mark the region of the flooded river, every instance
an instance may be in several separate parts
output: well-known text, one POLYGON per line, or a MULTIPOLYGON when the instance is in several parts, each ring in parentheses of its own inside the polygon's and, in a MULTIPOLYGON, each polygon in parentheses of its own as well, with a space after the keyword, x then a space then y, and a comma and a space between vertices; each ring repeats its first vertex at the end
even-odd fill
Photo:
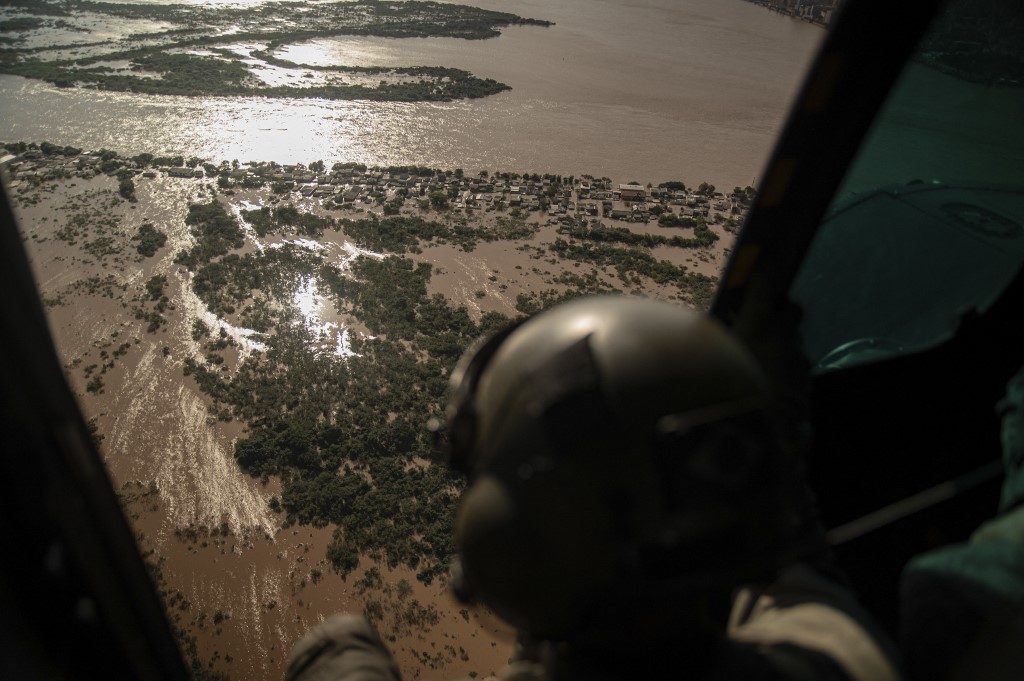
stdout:
POLYGON ((172 152, 218 159, 294 161, 345 160, 377 164, 405 164, 572 174, 589 173, 643 181, 673 179, 729 186, 751 184, 761 171, 795 91, 824 32, 820 28, 775 14, 741 0, 565 0, 561 2, 482 0, 477 5, 557 22, 553 27, 513 27, 491 40, 346 38, 316 41, 283 47, 279 55, 299 62, 369 65, 437 65, 457 67, 510 84, 512 91, 478 100, 437 103, 166 97, 58 88, 12 76, 0 76, 0 139, 50 140, 90 148, 105 146, 128 152, 172 152))

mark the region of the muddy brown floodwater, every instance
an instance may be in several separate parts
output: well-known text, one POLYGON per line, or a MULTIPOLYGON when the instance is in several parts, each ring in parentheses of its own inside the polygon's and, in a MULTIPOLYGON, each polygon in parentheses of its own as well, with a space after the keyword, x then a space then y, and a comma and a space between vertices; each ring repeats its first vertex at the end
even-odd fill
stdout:
MULTIPOLYGON (((14 76, 0 75, 0 138, 34 140, 79 146, 245 160, 273 159, 280 163, 342 160, 378 165, 412 164, 473 170, 500 168, 521 172, 560 173, 587 172, 646 182, 677 179, 696 184, 705 180, 724 187, 755 185, 809 62, 825 32, 817 26, 771 12, 743 0, 482 0, 466 3, 556 22, 552 27, 507 27, 500 37, 484 40, 348 37, 283 45, 279 56, 303 63, 385 66, 433 65, 459 68, 509 84, 512 90, 481 99, 450 102, 387 102, 155 96, 59 87, 14 76)), ((248 4, 263 0, 224 0, 221 4, 248 4)), ((153 0, 162 5, 182 0, 153 0)))
MULTIPOLYGON (((184 221, 190 203, 212 199, 213 180, 173 179, 161 172, 155 180, 136 176, 136 204, 118 199, 116 179, 105 175, 12 185, 17 214, 65 373, 98 437, 102 454, 185 649, 202 667, 240 679, 280 679, 289 647, 312 625, 336 612, 373 610, 407 680, 484 677, 504 667, 512 650, 511 636, 486 613, 459 607, 439 580, 426 587, 407 568, 390 569, 365 557, 345 580, 332 570, 325 556, 334 528, 292 525, 268 503, 282 492, 279 479, 255 479, 240 470, 233 456, 235 441, 247 434, 245 423, 219 421, 210 400, 184 371, 186 359, 204 356, 192 330, 197 318, 235 341, 223 364, 229 371, 260 345, 258 336, 209 311, 192 288, 190 273, 172 263, 176 253, 193 242, 184 221), (137 254, 131 236, 147 221, 166 234, 169 242, 148 259, 137 254), (159 274, 168 300, 156 326, 145 284, 159 274)), ((482 41, 358 38, 318 40, 282 46, 279 57, 310 63, 454 66, 510 84, 512 91, 477 100, 434 103, 164 97, 57 87, 8 75, 0 76, 0 137, 136 152, 289 163, 323 160, 454 168, 607 175, 621 181, 708 180, 725 189, 754 183, 823 31, 738 0, 522 0, 478 0, 482 6, 555 21, 548 29, 510 27, 497 39, 482 41)), ((574 279, 679 302, 683 292, 672 285, 623 278, 614 267, 559 259, 548 248, 558 235, 548 215, 530 213, 539 230, 531 240, 481 242, 469 253, 453 244, 427 244, 410 258, 433 265, 428 292, 466 306, 475 318, 490 310, 515 316, 518 297, 564 294, 574 279)), ((336 311, 313 280, 298 287, 291 305, 305 327, 320 337, 323 348, 345 357, 352 337, 369 331, 336 311)), ((654 247, 651 254, 690 271, 717 278, 729 253, 733 235, 714 223, 719 240, 709 248, 654 247)), ((333 230, 317 242, 299 243, 341 266, 363 251, 333 230)), ((275 201, 264 188, 218 197, 234 211, 275 201)), ((661 236, 690 235, 685 231, 605 219, 605 225, 661 236)), ((280 246, 248 231, 242 253, 280 246)), ((306 210, 326 214, 319 201, 292 194, 287 200, 306 210)), ((334 216, 358 218, 381 209, 360 204, 334 216)), ((473 219, 492 226, 498 213, 480 212, 473 219)))
MULTIPOLYGON (((443 583, 421 584, 410 569, 390 569, 363 556, 359 568, 344 579, 332 571, 325 554, 334 528, 291 525, 267 503, 282 491, 277 478, 256 479, 242 472, 233 458, 233 443, 247 431, 244 423, 219 421, 211 412, 210 401, 183 371, 185 358, 202 356, 192 331, 195 318, 222 328, 239 342, 227 366, 237 364, 259 342, 247 331, 214 316, 193 291, 188 271, 172 263, 176 253, 192 242, 184 219, 190 203, 212 199, 212 181, 161 177, 136 179, 136 204, 117 198, 117 179, 103 175, 11 184, 18 218, 63 366, 87 419, 95 426, 104 459, 144 555, 155 566, 167 610, 201 665, 240 679, 279 679, 289 648, 310 626, 337 612, 377 609, 379 626, 407 679, 439 679, 496 673, 506 664, 512 649, 511 634, 486 613, 464 608, 453 601, 443 583), (137 254, 131 237, 145 221, 167 234, 168 242, 150 259, 137 254), (166 276, 163 322, 148 330, 146 284, 154 275, 166 276)), ((631 290, 612 269, 558 259, 545 249, 558 236, 553 219, 533 212, 527 220, 538 225, 537 235, 528 240, 481 242, 469 253, 451 244, 427 244, 411 258, 433 265, 430 291, 467 306, 474 318, 489 310, 515 315, 517 295, 566 290, 560 274, 590 274, 609 286, 631 290)), ((323 344, 343 355, 345 334, 363 334, 367 330, 338 314, 308 282, 297 290, 293 305, 307 327, 321 330, 323 344)), ((732 235, 713 224, 721 238, 713 247, 697 249, 657 247, 656 256, 716 277, 728 254, 732 235)), ((330 230, 319 240, 299 244, 342 263, 362 252, 340 232, 330 230)), ((234 211, 280 200, 261 188, 219 197, 234 211)), ((342 213, 327 213, 319 201, 294 194, 284 200, 320 214, 358 218, 381 208, 364 204, 342 213)), ((678 301, 677 288, 647 282, 644 294, 678 301)), ((605 221, 637 232, 671 235, 680 232, 651 225, 605 221)), ((243 251, 277 247, 280 238, 257 239, 249 228, 243 251)), ((472 220, 492 225, 498 213, 479 212, 472 220)))

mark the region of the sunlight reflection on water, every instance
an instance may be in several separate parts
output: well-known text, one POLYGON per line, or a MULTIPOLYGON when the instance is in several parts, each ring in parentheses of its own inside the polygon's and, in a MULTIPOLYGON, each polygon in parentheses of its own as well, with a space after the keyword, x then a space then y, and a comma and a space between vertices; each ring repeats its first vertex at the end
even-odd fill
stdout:
MULTIPOLYGON (((214 160, 351 161, 375 165, 421 164, 435 167, 606 175, 619 179, 709 181, 725 186, 746 185, 758 174, 809 59, 824 32, 738 0, 691 0, 685 6, 654 0, 639 5, 576 0, 554 4, 540 0, 481 0, 473 4, 556 20, 551 28, 510 27, 494 40, 344 37, 285 46, 278 56, 302 62, 400 66, 437 65, 460 68, 510 84, 514 90, 482 99, 439 103, 162 97, 59 88, 11 76, 0 76, 0 138, 39 140, 97 148, 196 155, 214 160)), ((284 74, 265 68, 260 73, 275 82, 284 74)))
POLYGON ((324 320, 322 316, 327 299, 320 291, 315 277, 303 277, 292 299, 293 307, 300 316, 304 327, 319 344, 319 349, 323 351, 330 350, 336 355, 344 357, 357 356, 351 348, 348 335, 350 330, 336 322, 324 320))

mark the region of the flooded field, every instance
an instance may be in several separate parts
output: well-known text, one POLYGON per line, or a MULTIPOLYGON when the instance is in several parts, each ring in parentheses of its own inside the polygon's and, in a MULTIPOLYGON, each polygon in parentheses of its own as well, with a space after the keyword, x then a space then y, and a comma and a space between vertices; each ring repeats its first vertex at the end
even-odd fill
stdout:
MULTIPOLYGON (((414 404, 406 427, 396 406, 407 387, 391 395, 392 366, 423 375, 424 385, 440 386, 455 357, 479 330, 570 295, 601 291, 634 292, 700 306, 729 252, 731 211, 709 210, 709 226, 664 227, 650 214, 643 223, 607 218, 601 223, 621 240, 654 239, 657 247, 632 251, 674 276, 660 283, 615 261, 626 246, 591 252, 578 230, 599 221, 586 215, 590 184, 577 180, 537 194, 558 196, 547 210, 513 207, 520 182, 529 201, 542 182, 497 179, 478 207, 435 207, 413 189, 389 217, 384 186, 405 181, 357 174, 344 185, 319 184, 329 197, 263 187, 224 187, 220 180, 171 177, 163 170, 134 173, 133 200, 125 200, 116 178, 89 170, 96 157, 55 155, 19 162, 9 178, 21 227, 67 376, 91 424, 145 556, 157 566, 166 606, 185 644, 195 642, 193 662, 235 678, 280 678, 288 648, 313 624, 339 611, 367 612, 393 648, 406 678, 437 679, 496 672, 507 662, 512 638, 489 615, 457 605, 448 593, 440 548, 413 544, 394 555, 390 513, 366 520, 381 537, 363 536, 351 519, 323 517, 297 495, 326 463, 299 475, 306 463, 290 462, 283 478, 254 446, 270 433, 261 403, 303 414, 304 402, 329 411, 333 432, 390 431, 425 437, 423 409, 439 409, 437 402, 414 404), (380 283, 405 290, 420 322, 438 313, 442 324, 467 327, 451 349, 404 327, 369 298, 377 268, 397 268, 380 283), (222 229, 237 229, 238 239, 220 256, 199 255, 210 237, 197 215, 213 215, 222 229), (239 398, 238 388, 255 379, 268 394, 298 388, 295 398, 239 398), (397 337, 422 348, 429 361, 408 363, 397 337), (382 392, 369 403, 359 394, 362 371, 382 392), (149 257, 139 239, 144 230, 166 237, 149 257), (348 187, 362 187, 382 200, 344 201, 348 187), (308 362, 335 384, 297 372, 308 362), (204 282, 228 267, 228 278, 211 290, 204 282), (701 245, 674 246, 671 238, 695 235, 701 245), (258 271, 260 288, 249 288, 258 271)), ((442 494, 428 503, 452 511, 454 479, 430 477, 437 466, 414 443, 408 453, 374 462, 351 452, 340 457, 340 480, 378 479, 391 464, 420 479, 415 490, 394 489, 401 499, 442 494)), ((649 204, 680 216, 688 203, 735 205, 732 199, 684 198, 672 205, 667 196, 649 204)), ((423 541, 439 541, 451 532, 443 527, 425 529, 423 541)), ((453 186, 470 180, 439 174, 429 181, 453 186)), ((357 498, 374 490, 352 488, 357 498)))

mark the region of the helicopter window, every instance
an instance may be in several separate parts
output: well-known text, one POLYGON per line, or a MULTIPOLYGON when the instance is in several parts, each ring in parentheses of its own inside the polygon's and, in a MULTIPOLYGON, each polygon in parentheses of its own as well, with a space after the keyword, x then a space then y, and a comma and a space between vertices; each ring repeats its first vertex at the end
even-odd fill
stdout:
POLYGON ((992 305, 1024 261, 1024 96, 1024 12, 986 2, 952 1, 926 34, 883 107, 831 205, 791 289, 790 298, 804 309, 801 333, 805 353, 819 372, 927 348, 950 337, 964 312, 992 305))
POLYGON ((752 186, 840 0, 821 0, 772 12, 752 0, 545 1, 121 0, 93 3, 5 0, 0 1, 0 181, 16 215, 62 367, 145 556, 188 664, 210 678, 281 679, 287 651, 310 626, 340 610, 366 612, 395 651, 403 677, 460 678, 502 668, 512 651, 512 638, 450 599, 446 579, 454 550, 452 529, 463 480, 447 466, 425 424, 443 413, 448 374, 463 350, 485 333, 573 296, 622 292, 706 309, 757 191, 752 186))

